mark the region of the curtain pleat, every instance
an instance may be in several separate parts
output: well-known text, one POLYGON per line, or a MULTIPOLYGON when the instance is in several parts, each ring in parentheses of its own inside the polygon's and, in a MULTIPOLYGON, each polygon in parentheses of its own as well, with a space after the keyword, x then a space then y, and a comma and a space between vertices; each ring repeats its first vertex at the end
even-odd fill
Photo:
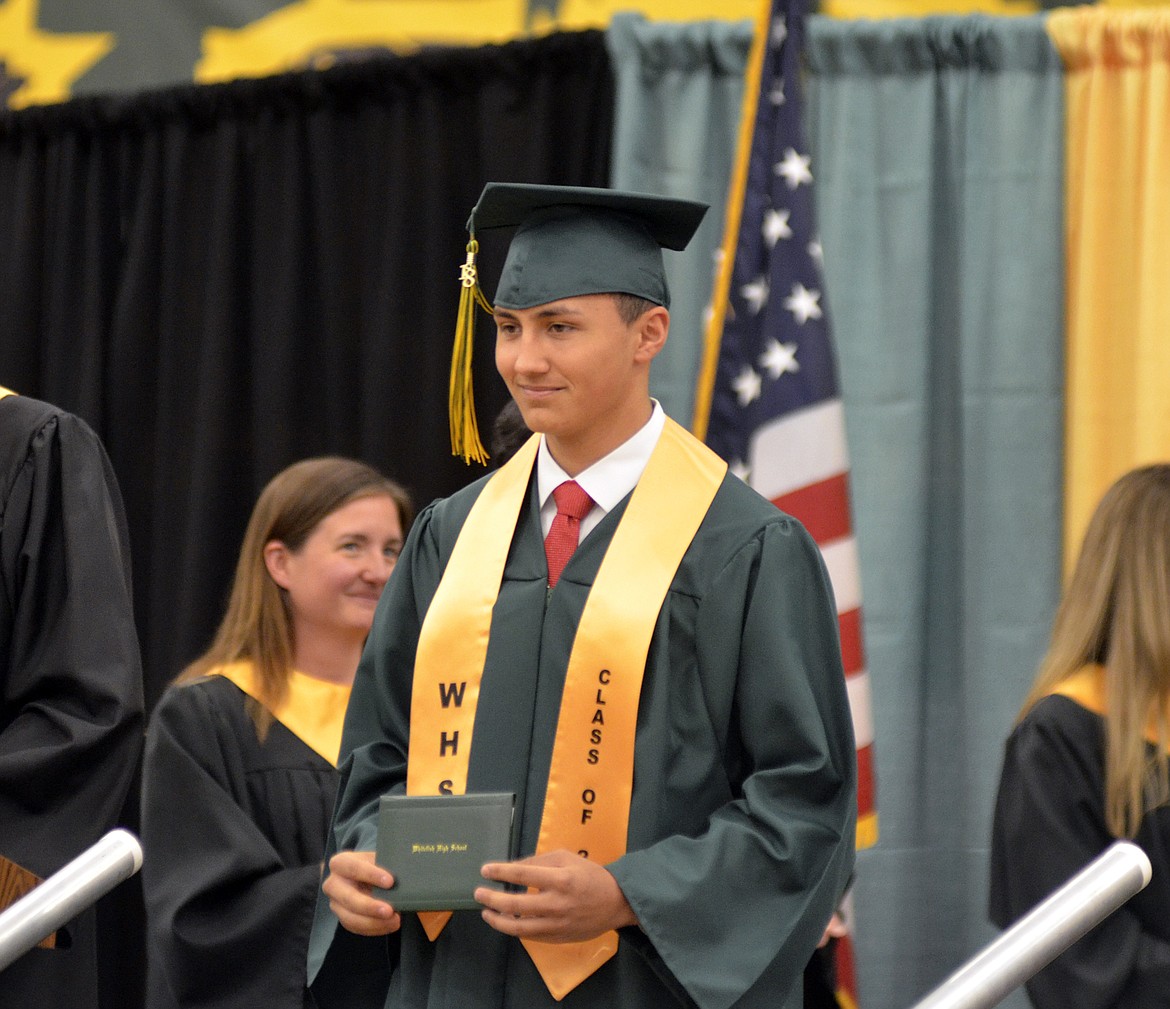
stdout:
POLYGON ((988 829, 1004 739, 1045 644, 1059 583, 1062 395, 1062 67, 1039 18, 999 19, 975 16, 865 22, 809 21, 808 117, 827 284, 841 369, 863 586, 883 830, 879 843, 859 856, 855 925, 861 992, 874 1007, 906 1004, 938 982, 994 935, 985 918, 988 829))
MULTIPOLYGON (((126 499, 149 701, 207 642, 220 615, 246 518, 261 487, 279 469, 300 457, 333 452, 365 458, 408 486, 421 505, 483 474, 452 457, 447 439, 446 391, 468 214, 486 180, 605 186, 609 177, 614 88, 602 33, 585 31, 479 49, 434 51, 255 81, 176 89, 129 98, 88 99, 0 115, 0 374, 3 384, 81 413, 105 439, 126 499)), ((476 369, 481 427, 488 427, 507 394, 494 369, 490 320, 482 315, 476 369)), ((507 241, 483 236, 485 290, 492 293, 507 241)))
POLYGON ((752 22, 649 22, 637 14, 614 16, 607 38, 615 75, 616 100, 611 183, 616 188, 706 201, 711 207, 685 252, 663 252, 672 299, 670 337, 651 370, 651 390, 669 415, 688 428, 691 424, 697 374, 701 358, 705 312, 712 294, 715 252, 721 244, 728 182, 736 148, 743 89, 743 77, 752 36, 752 22))
POLYGON ((1090 514, 1105 490, 1119 475, 1138 465, 1170 457, 1170 183, 1170 11, 1067 10, 1051 14, 1047 28, 1065 63, 1067 103, 1068 377, 1065 561, 1074 558, 1090 514))

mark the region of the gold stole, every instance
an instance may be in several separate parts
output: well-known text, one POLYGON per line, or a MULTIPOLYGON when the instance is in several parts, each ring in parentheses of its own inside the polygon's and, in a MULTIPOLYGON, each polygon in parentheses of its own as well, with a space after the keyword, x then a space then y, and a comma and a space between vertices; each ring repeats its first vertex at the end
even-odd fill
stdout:
POLYGON ((1049 693, 1068 697, 1089 711, 1102 716, 1106 715, 1107 707, 1105 692, 1105 669, 1098 665, 1089 665, 1058 683, 1049 693))
POLYGON ((11 390, 4 387, 0 386, 0 400, 8 396, 17 395, 16 393, 11 390))
MULTIPOLYGON (((1059 683, 1049 693, 1070 698, 1084 708, 1102 717, 1107 717, 1108 707, 1105 678, 1107 670, 1101 665, 1088 665, 1059 683)), ((1158 742, 1157 724, 1155 715, 1152 711, 1145 732, 1146 740, 1156 746, 1158 742)))
MULTIPOLYGON (((335 767, 340 751, 343 724, 351 687, 313 678, 292 669, 289 674, 288 690, 284 699, 275 709, 270 709, 274 718, 291 731, 294 735, 335 767)), ((215 667, 208 675, 222 675, 255 701, 263 705, 252 662, 246 660, 215 667)))
MULTIPOLYGON (((669 586, 724 477, 727 464, 669 418, 608 548, 581 617, 568 663, 536 853, 568 848, 604 866, 626 852, 638 703, 652 634, 669 586)), ((466 789, 472 731, 494 608, 512 539, 523 506, 540 438, 534 435, 484 487, 462 528, 421 628, 414 671, 407 779, 407 794, 463 793, 466 789)), ((612 931, 587 942, 552 944, 522 940, 552 994, 558 1001, 615 954, 619 937, 612 931)), ((449 911, 419 914, 430 939, 436 939, 449 917, 449 911)))

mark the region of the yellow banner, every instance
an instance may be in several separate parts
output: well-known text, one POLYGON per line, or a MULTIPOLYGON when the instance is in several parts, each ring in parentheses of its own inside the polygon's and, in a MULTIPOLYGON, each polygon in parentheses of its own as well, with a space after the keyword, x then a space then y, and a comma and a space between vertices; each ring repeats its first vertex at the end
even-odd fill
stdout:
POLYGON ((73 83, 114 48, 114 35, 108 32, 90 33, 51 33, 38 28, 39 0, 0 0, 0 105, 7 91, 7 105, 12 108, 62 101, 70 97, 73 83))
POLYGON ((298 0, 240 29, 213 28, 204 33, 202 55, 195 69, 195 80, 207 82, 270 74, 305 66, 327 66, 339 53, 370 48, 385 48, 408 54, 424 45, 469 46, 502 42, 532 34, 605 27, 615 13, 634 10, 653 20, 690 21, 708 19, 735 20, 750 17, 756 0, 641 0, 635 3, 621 0, 569 0, 559 3, 535 3, 530 0, 298 0))

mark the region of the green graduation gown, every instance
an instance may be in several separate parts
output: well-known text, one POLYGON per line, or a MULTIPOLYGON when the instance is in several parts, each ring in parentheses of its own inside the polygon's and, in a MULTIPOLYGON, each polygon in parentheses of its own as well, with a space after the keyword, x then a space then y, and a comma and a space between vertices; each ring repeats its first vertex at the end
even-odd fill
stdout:
MULTIPOLYGON (((559 1003, 567 1008, 696 1005, 706 1009, 799 1006, 802 972, 849 877, 853 862, 855 754, 831 592, 817 548, 804 528, 728 475, 679 567, 657 620, 640 697, 627 854, 609 866, 642 925, 622 930, 618 953, 559 1003)), ((472 740, 467 790, 516 792, 520 858, 534 852, 565 673, 577 621, 628 497, 581 543, 550 593, 534 482, 513 539, 496 605, 472 740)), ((378 796, 405 788, 413 661, 420 627, 465 517, 482 487, 481 481, 423 511, 383 596, 351 696, 342 748, 342 778, 329 849, 373 849, 378 796)), ((398 1008, 489 1009, 556 1005, 519 941, 491 930, 476 912, 456 912, 436 942, 429 942, 414 914, 387 940, 348 936, 321 899, 310 948, 309 976, 321 1006, 382 1006, 398 1008), (333 997, 358 969, 369 983, 365 993, 333 997)))

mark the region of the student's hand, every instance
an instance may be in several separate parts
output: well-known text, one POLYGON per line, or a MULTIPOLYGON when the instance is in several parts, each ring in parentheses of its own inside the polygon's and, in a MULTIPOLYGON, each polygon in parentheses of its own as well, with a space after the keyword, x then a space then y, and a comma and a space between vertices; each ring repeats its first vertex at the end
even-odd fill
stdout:
POLYGON ((818 944, 817 949, 822 948, 828 945, 831 940, 841 938, 848 935, 848 928, 845 922, 838 913, 834 913, 831 918, 818 944))
POLYGON ((387 888, 393 885, 393 875, 375 864, 375 853, 371 851, 343 851, 333 856, 329 862, 330 873, 321 887, 330 900, 330 907, 343 927, 356 934, 368 936, 384 935, 397 931, 401 925, 401 919, 391 905, 372 896, 371 889, 375 886, 387 888))
POLYGON ((613 875, 604 867, 563 849, 508 863, 489 863, 482 868, 484 878, 530 888, 527 893, 509 893, 479 887, 473 895, 485 908, 481 915, 491 927, 507 935, 547 942, 571 942, 591 939, 613 929, 639 923, 613 875))

